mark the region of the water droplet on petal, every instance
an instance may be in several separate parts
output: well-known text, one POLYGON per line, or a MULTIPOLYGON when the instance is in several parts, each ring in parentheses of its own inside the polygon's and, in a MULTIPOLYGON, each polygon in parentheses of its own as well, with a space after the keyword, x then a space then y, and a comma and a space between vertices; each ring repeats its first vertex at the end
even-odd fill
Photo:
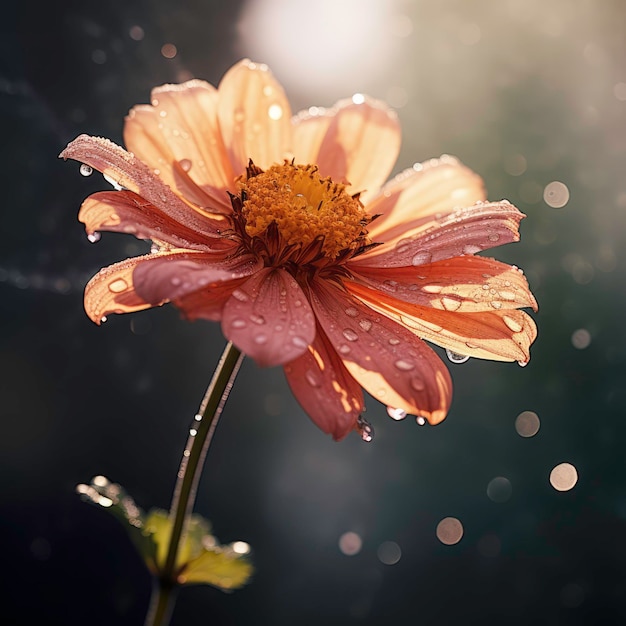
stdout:
POLYGON ((320 387, 321 384, 317 375, 311 370, 307 370, 305 374, 305 378, 306 380, 309 384, 310 385, 315 388, 320 387))
POLYGON ((101 233, 96 231, 87 235, 87 238, 90 243, 95 243, 99 241, 101 237, 101 233))
POLYGON ((235 318, 237 319, 232 320, 231 325, 232 328, 239 329, 245 328, 247 326, 247 322, 243 319, 239 318, 235 318))
POLYGON ((372 326, 372 322, 367 319, 363 319, 359 321, 359 326, 366 332, 370 330, 372 326))
POLYGON ((343 336, 349 341, 353 342, 358 340, 358 334, 354 331, 351 329, 347 328, 342 331, 343 336))
POLYGON ((291 338, 291 340, 292 344, 298 348, 305 348, 308 346, 308 342, 302 337, 297 335, 291 338))
POLYGON ((258 325, 262 325, 266 323, 264 316, 252 313, 249 317, 252 322, 258 325))
POLYGON ((127 281, 122 278, 118 278, 110 283, 108 286, 109 290, 113 293, 120 293, 124 291, 129 287, 127 281))
POLYGON ((360 434, 363 441, 367 442, 371 442, 374 436, 374 430, 370 423, 361 416, 359 416, 357 420, 357 429, 360 434))
POLYGON ((481 247, 476 245, 469 244, 463 247, 463 253, 466 254, 475 254, 481 251, 481 247))
POLYGON ((339 346, 338 351, 340 354, 345 355, 349 354, 351 350, 349 346, 345 344, 341 344, 343 345, 339 346))
POLYGON ((81 164, 79 170, 81 175, 85 176, 86 177, 90 176, 93 172, 93 168, 90 166, 86 164, 81 164))
POLYGON ((350 307, 345 309, 345 314, 351 317, 357 317, 358 315, 358 310, 354 307, 350 307))
POLYGON ((414 255, 411 260, 412 266, 417 266, 427 264, 431 262, 432 258, 432 253, 428 251, 421 251, 414 255))
POLYGON ((387 412, 390 417, 395 420, 398 421, 405 419, 408 413, 403 409, 399 408, 387 407, 387 412))
POLYGON ((528 365, 528 361, 518 361, 518 365, 521 367, 526 367, 528 365))
POLYGON ((247 302, 249 299, 247 294, 241 290, 240 289, 236 289, 232 292, 232 296, 236 299, 242 302, 247 302))
POLYGON ((267 343, 268 339, 267 335, 265 334, 258 334, 254 336, 254 342, 260 345, 267 343))
POLYGON ((393 346, 400 344, 400 339, 396 338, 397 337, 393 337, 389 339, 388 338, 388 343, 393 346))
POLYGON ((494 243, 498 241, 500 239, 500 235, 497 233, 493 233, 488 236, 489 241, 494 243))
POLYGON ((453 363, 459 364, 467 361, 471 358, 469 356, 458 353, 446 348, 446 354, 449 360, 453 363))
POLYGON ((183 159, 179 161, 179 163, 180 167, 186 172, 187 172, 191 169, 192 165, 192 164, 191 160, 187 159, 183 159))
POLYGON ((420 378, 416 377, 411 379, 410 384, 413 389, 419 392, 424 391, 425 387, 425 385, 424 381, 420 378))
POLYGON ((399 359, 394 362, 395 367, 403 371, 408 371, 413 370, 415 366, 413 362, 407 359, 399 359))
POLYGON ((448 311, 455 311, 459 309, 461 305, 460 300, 453 298, 444 296, 441 300, 441 303, 444 309, 448 311))
POLYGON ((107 317, 105 316, 103 316, 100 320, 101 323, 105 323, 107 321, 107 317))
POLYGON ((416 422, 419 426, 423 426, 426 424, 427 420, 422 416, 417 416, 416 418, 416 422))
POLYGON ((510 316, 504 315, 502 319, 508 328, 515 333, 523 331, 523 326, 516 320, 510 316))
POLYGON ((421 288, 423 292, 429 293, 436 294, 441 292, 443 288, 441 285, 425 285, 421 288))

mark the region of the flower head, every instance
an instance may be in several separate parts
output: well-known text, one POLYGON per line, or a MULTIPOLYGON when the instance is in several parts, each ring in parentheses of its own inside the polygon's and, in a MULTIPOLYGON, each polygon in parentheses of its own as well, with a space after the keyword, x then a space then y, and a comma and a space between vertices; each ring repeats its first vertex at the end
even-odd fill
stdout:
POLYGON ((360 414, 364 411, 363 389, 401 415, 411 413, 436 424, 445 418, 453 389, 447 367, 423 339, 463 355, 526 364, 537 327, 521 307, 537 307, 523 274, 516 268, 475 253, 519 239, 518 227, 523 215, 507 201, 487 202, 480 178, 449 155, 414 166, 384 184, 399 153, 400 131, 396 116, 384 103, 362 97, 339 101, 331 110, 313 107, 292 117, 284 91, 265 66, 245 60, 230 69, 217 88, 198 80, 154 89, 151 104, 134 107, 126 119, 123 136, 129 152, 107 140, 81 135, 60 154, 100 170, 119 189, 92 194, 82 205, 79 216, 90 236, 101 230, 125 232, 153 242, 153 252, 103 268, 86 286, 85 309, 96 323, 110 313, 131 312, 171 302, 189 319, 220 320, 225 336, 262 366, 282 365, 293 394, 317 425, 338 440, 355 428, 368 435, 360 414))

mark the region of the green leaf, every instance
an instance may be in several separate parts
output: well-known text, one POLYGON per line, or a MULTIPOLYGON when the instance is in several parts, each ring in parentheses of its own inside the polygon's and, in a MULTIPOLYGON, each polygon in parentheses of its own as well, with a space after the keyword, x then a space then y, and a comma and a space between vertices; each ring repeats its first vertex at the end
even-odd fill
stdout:
POLYGON ((188 562, 179 576, 179 582, 186 585, 195 584, 209 584, 224 590, 232 590, 240 588, 248 582, 253 572, 253 568, 251 564, 243 555, 236 552, 229 546, 218 546, 204 550, 198 557, 188 562))
POLYGON ((82 498, 104 508, 120 521, 125 528, 131 540, 151 571, 155 571, 157 545, 149 534, 145 532, 145 513, 137 507, 134 501, 119 484, 113 483, 103 476, 95 476, 89 484, 78 484, 76 490, 82 498))

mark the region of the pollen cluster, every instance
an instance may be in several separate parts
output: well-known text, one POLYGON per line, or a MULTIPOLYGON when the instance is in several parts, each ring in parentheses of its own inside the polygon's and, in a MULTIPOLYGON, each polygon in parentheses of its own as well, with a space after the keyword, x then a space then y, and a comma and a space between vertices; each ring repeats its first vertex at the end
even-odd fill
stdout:
POLYGON ((241 186, 243 199, 242 214, 246 222, 245 231, 251 237, 261 236, 272 223, 276 223, 277 230, 284 244, 305 246, 318 239, 321 243, 321 251, 327 257, 334 260, 342 250, 354 248, 358 243, 363 243, 367 234, 366 226, 371 219, 358 199, 349 195, 344 185, 320 176, 317 167, 312 165, 296 165, 286 162, 281 165, 274 165, 267 170, 248 178, 241 186))

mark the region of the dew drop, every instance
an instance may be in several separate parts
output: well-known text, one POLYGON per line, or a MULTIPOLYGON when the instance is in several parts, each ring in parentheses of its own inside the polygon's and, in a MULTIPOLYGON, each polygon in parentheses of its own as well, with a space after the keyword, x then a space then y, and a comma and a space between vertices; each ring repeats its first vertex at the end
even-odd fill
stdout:
POLYGON ((381 284, 383 284, 386 290, 390 292, 396 292, 398 284, 397 281, 390 280, 386 280, 381 284))
POLYGON ((351 329, 347 328, 342 331, 343 336, 349 341, 354 342, 358 340, 358 334, 354 331, 351 329))
POLYGON ((107 321, 107 317, 105 316, 104 316, 100 319, 100 323, 105 323, 107 321))
POLYGON ((425 385, 424 381, 420 378, 411 378, 410 384, 411 386, 414 390, 419 392, 424 391, 425 387, 425 385))
POLYGON ((443 288, 441 285, 426 285, 421 288, 425 293, 437 294, 441 292, 443 288))
POLYGON ((463 247, 463 253, 466 254, 473 254, 477 253, 481 251, 481 247, 476 245, 470 244, 469 244, 463 247))
POLYGON ((306 348, 309 344, 308 343, 303 337, 297 335, 291 338, 291 340, 292 344, 298 348, 302 348, 302 349, 306 348))
POLYGON ((316 388, 321 386, 318 376, 311 370, 307 370, 305 374, 305 379, 310 386, 316 388))
POLYGON ((342 344, 338 349, 339 353, 345 355, 349 354, 351 350, 349 346, 345 344, 342 344))
POLYGON ((528 361, 518 361, 518 365, 521 367, 526 367, 528 365, 528 361))
POLYGON ((366 332, 370 330, 372 326, 372 322, 367 319, 363 319, 359 321, 359 325, 362 330, 366 331, 366 332))
POLYGON ((93 174, 93 168, 90 166, 86 164, 81 164, 79 170, 81 175, 87 177, 93 174))
POLYGON ((232 292, 232 296, 236 299, 242 302, 247 302, 249 298, 247 294, 241 290, 240 289, 236 289, 232 292))
POLYGON ((407 415, 407 413, 404 409, 387 406, 387 412, 390 417, 395 420, 398 421, 405 419, 407 415))
POLYGON ((94 243, 98 242, 100 240, 101 236, 100 232, 96 231, 87 235, 87 238, 89 242, 94 243))
POLYGON ((109 290, 113 293, 120 293, 124 291, 129 287, 127 281, 122 278, 118 278, 110 283, 108 286, 109 290))
POLYGON ((399 359, 394 362, 395 367, 400 370, 403 371, 408 371, 413 370, 415 366, 413 362, 409 360, 405 359, 399 359))
POLYGON ((183 159, 179 161, 179 163, 180 167, 186 172, 190 171, 192 164, 191 160, 187 159, 183 159))
POLYGON ((198 432, 197 429, 193 428, 191 428, 189 432, 189 434, 191 437, 195 437, 196 436, 198 432))
POLYGON ((180 286, 182 281, 181 281, 180 277, 174 276, 173 276, 170 281, 173 286, 180 286))
POLYGON ((489 235, 488 238, 490 242, 495 242, 499 241, 500 237, 501 236, 497 233, 493 233, 489 235))
POLYGON ((458 353, 446 348, 446 354, 449 360, 453 363, 460 364, 468 361, 470 358, 469 356, 458 353))
POLYGON ((258 334, 254 336, 254 340, 256 344, 262 345, 268 342, 268 338, 266 334, 258 334))
POLYGON ((512 331, 517 333, 523 331, 523 326, 516 320, 510 316, 504 315, 502 319, 508 328, 512 331))
POLYGON ((357 317, 358 315, 358 310, 354 307, 350 307, 345 309, 345 314, 351 317, 357 317))
POLYGON ((357 429, 360 434, 363 441, 367 442, 371 442, 374 436, 374 430, 370 423, 361 416, 359 416, 357 420, 357 429))
POLYGON ((258 325, 262 325, 266 323, 264 316, 252 313, 249 317, 250 321, 258 325))
POLYGON ((414 266, 424 265, 430 263, 432 259, 432 253, 428 251, 421 251, 414 255, 411 260, 411 264, 414 266))
POLYGON ((393 338, 389 338, 388 343, 393 346, 400 344, 400 339, 399 339, 396 337, 391 337, 393 338))
POLYGON ((231 323, 231 327, 237 329, 241 329, 246 327, 247 325, 246 321, 240 318, 235 318, 231 323))
POLYGON ((416 422, 419 426, 423 426, 426 424, 427 420, 422 416, 417 416, 416 418, 416 422))
POLYGON ((441 303, 444 309, 448 311, 455 311, 459 309, 461 305, 460 300, 444 296, 441 300, 441 303))
POLYGON ((494 300, 490 302, 491 306, 495 309, 499 309, 502 307, 502 303, 494 300))

